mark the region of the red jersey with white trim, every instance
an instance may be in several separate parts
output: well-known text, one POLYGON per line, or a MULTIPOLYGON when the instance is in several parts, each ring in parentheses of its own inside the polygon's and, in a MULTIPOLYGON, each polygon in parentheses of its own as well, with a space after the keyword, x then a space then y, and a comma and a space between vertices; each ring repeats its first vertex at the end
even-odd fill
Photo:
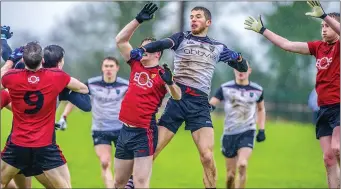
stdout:
POLYGON ((132 60, 128 62, 131 67, 131 72, 129 80, 129 86, 125 96, 122 102, 119 116, 119 120, 129 125, 144 128, 150 128, 151 124, 156 124, 156 120, 155 115, 157 112, 167 91, 165 83, 157 72, 163 68, 159 66, 151 67, 144 67, 140 61, 132 60))
POLYGON ((335 43, 331 44, 321 41, 316 41, 308 42, 308 46, 311 54, 316 57, 316 66, 317 70, 316 81, 316 90, 318 97, 318 105, 321 106, 327 105, 336 104, 340 103, 340 40, 337 40, 335 43))
POLYGON ((42 68, 34 72, 26 69, 18 70, 9 70, 2 78, 2 85, 9 90, 10 97, 12 101, 13 125, 11 136, 11 142, 19 146, 26 147, 40 147, 47 146, 53 143, 55 117, 57 97, 62 90, 67 86, 71 79, 69 75, 59 69, 48 69, 42 68))
POLYGON ((0 98, 1 104, 1 109, 2 109, 8 105, 11 101, 8 91, 4 90, 1 90, 1 100, 0 98))

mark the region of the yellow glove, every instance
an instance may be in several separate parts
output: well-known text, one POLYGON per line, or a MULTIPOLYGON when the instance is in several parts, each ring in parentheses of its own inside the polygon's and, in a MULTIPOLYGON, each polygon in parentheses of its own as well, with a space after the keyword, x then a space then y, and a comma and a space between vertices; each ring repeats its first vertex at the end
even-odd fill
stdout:
POLYGON ((259 14, 259 18, 257 21, 254 17, 250 16, 245 20, 244 24, 244 28, 248 30, 252 30, 258 33, 263 34, 263 33, 266 29, 263 24, 262 21, 261 17, 259 14))
POLYGON ((324 19, 327 15, 324 11, 319 1, 307 1, 307 4, 312 8, 312 12, 309 12, 305 13, 305 15, 318 18, 324 19))

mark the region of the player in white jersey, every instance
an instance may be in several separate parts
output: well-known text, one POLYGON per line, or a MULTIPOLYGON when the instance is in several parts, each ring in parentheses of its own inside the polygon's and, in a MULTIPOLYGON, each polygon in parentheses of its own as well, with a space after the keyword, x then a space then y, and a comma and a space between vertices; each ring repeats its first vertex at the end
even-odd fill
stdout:
POLYGON ((181 100, 175 100, 171 98, 168 101, 164 112, 159 121, 159 139, 157 148, 154 155, 154 159, 170 141, 184 121, 186 125, 184 130, 190 130, 194 141, 198 149, 200 155, 200 159, 204 170, 204 184, 206 188, 216 188, 216 169, 213 155, 214 143, 214 132, 210 114, 210 108, 208 96, 211 89, 211 82, 216 64, 221 61, 226 63, 230 66, 237 69, 242 72, 247 71, 247 66, 245 61, 240 54, 227 48, 225 45, 207 36, 208 30, 211 24, 211 14, 209 10, 204 7, 194 7, 191 11, 190 19, 191 31, 175 33, 171 37, 147 44, 139 48, 132 50, 131 54, 134 59, 141 59, 144 52, 152 53, 167 49, 171 49, 175 52, 174 63, 174 80, 183 92, 181 100))
POLYGON ((220 102, 224 102, 224 109, 226 113, 224 127, 224 133, 222 139, 222 152, 226 159, 227 172, 226 187, 229 188, 245 188, 246 180, 246 170, 249 158, 253 149, 256 130, 256 122, 259 128, 257 137, 257 141, 261 142, 265 140, 265 134, 264 130, 265 124, 265 111, 262 87, 255 83, 249 81, 249 76, 251 72, 251 68, 249 67, 248 71, 243 73, 234 70, 235 80, 230 81, 223 84, 221 86, 216 93, 214 97, 211 98, 210 103, 213 107, 217 106, 220 102), (237 168, 239 173, 239 182, 235 184, 235 179, 237 168))
MULTIPOLYGON (((107 188, 113 188, 114 186, 112 170, 112 142, 116 147, 116 144, 122 125, 118 118, 121 107, 121 103, 128 88, 128 81, 117 76, 117 72, 119 71, 119 63, 117 59, 113 57, 108 57, 103 60, 102 67, 103 76, 94 77, 89 79, 87 83, 90 93, 92 109, 92 135, 96 153, 101 163, 102 177, 107 188)), ((61 118, 58 124, 60 124, 62 128, 66 128, 66 118, 71 111, 73 106, 69 102, 66 106, 61 118)))

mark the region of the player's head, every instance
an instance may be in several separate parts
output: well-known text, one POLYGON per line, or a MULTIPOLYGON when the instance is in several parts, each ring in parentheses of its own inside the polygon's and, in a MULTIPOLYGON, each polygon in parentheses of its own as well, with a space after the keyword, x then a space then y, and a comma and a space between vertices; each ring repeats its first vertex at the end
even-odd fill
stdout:
POLYGON ((43 56, 42 47, 37 43, 39 42, 29 42, 24 46, 23 55, 23 60, 25 64, 26 67, 33 70, 39 69, 41 65, 43 60, 43 56))
POLYGON ((248 71, 246 72, 240 72, 235 69, 234 68, 235 79, 241 81, 248 80, 250 73, 251 75, 252 70, 248 61, 246 61, 248 66, 248 71))
POLYGON ((112 77, 116 77, 116 75, 119 70, 119 64, 118 60, 114 57, 109 56, 109 57, 104 58, 102 62, 102 70, 104 77, 108 78, 112 77))
POLYGON ((211 13, 207 8, 199 6, 195 6, 191 11, 190 19, 191 25, 191 32, 196 35, 201 34, 207 34, 208 30, 208 28, 211 24, 211 13))
POLYGON ((50 45, 46 47, 45 46, 43 53, 44 51, 44 62, 43 67, 46 68, 57 68, 62 69, 62 68, 64 64, 64 56, 65 52, 63 48, 61 46, 57 45, 50 45))
MULTIPOLYGON (((331 43, 336 41, 339 37, 339 35, 324 21, 322 21, 321 26, 321 33, 323 41, 328 42, 326 43, 331 43)), ((335 12, 331 13, 328 14, 328 15, 333 18, 339 22, 340 22, 340 14, 335 12)))
MULTIPOLYGON (((163 52, 164 51, 160 51, 160 52, 151 53, 145 52, 143 55, 142 60, 141 58, 141 63, 144 65, 149 65, 150 62, 157 62, 161 59, 163 52)), ((143 46, 155 41, 156 41, 156 39, 152 37, 148 37, 144 39, 143 39, 140 45, 141 46, 143 46)))

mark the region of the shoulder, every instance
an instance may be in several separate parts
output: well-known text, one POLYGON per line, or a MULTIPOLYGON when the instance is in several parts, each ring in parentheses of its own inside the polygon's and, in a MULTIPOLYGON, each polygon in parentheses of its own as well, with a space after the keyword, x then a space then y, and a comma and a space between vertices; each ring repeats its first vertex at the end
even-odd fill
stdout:
POLYGON ((102 76, 97 76, 95 77, 89 78, 88 80, 88 84, 93 84, 99 82, 103 81, 102 80, 102 76))
POLYGON ((117 77, 116 82, 119 84, 128 86, 129 85, 129 81, 120 77, 117 77))
POLYGON ((10 69, 9 71, 4 74, 2 78, 16 75, 26 72, 26 70, 24 69, 10 69))
POLYGON ((263 91, 263 87, 258 84, 254 82, 250 82, 250 86, 255 89, 262 91, 263 91))
POLYGON ((235 81, 233 80, 226 82, 221 85, 221 88, 226 87, 230 87, 235 85, 235 81))

